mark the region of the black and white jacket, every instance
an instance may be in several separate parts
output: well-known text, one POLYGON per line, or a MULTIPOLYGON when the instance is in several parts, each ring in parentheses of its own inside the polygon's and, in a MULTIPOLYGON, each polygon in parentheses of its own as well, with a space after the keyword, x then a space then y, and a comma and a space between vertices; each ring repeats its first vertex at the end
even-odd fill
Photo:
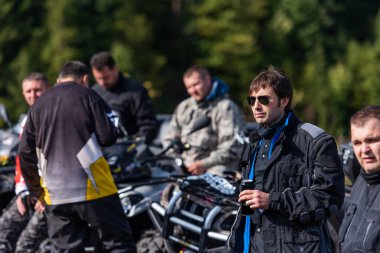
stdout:
POLYGON ((55 205, 60 204, 73 203, 100 198, 111 195, 117 192, 108 164, 102 154, 100 146, 112 145, 117 139, 117 130, 112 120, 115 116, 101 97, 91 89, 83 87, 75 83, 68 82, 59 84, 45 92, 30 109, 20 144, 19 153, 22 172, 29 190, 35 196, 39 198, 43 196, 47 204, 55 205))

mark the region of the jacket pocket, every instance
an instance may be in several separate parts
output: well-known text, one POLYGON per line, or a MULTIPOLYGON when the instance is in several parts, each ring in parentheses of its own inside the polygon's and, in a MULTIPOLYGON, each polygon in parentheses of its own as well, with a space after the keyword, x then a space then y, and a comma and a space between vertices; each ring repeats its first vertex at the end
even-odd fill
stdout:
POLYGON ((301 252, 316 253, 320 253, 321 249, 320 244, 320 230, 316 228, 312 230, 305 229, 303 230, 285 230, 282 235, 283 240, 282 247, 282 252, 301 252))
POLYGON ((356 211, 356 205, 352 204, 350 204, 347 209, 345 213, 344 220, 343 218, 342 224, 339 231, 339 242, 340 244, 344 242, 345 240, 346 235, 349 230, 350 226, 351 226, 352 220, 356 211))
POLYGON ((303 185, 303 179, 304 169, 303 165, 302 158, 293 158, 295 159, 282 161, 278 164, 280 164, 281 182, 284 189, 289 188, 296 191, 300 189, 303 185))

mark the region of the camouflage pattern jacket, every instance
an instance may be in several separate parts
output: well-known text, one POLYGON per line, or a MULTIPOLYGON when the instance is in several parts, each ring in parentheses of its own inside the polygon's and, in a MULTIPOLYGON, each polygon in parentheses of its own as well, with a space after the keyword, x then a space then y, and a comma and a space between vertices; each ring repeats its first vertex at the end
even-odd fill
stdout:
POLYGON ((175 110, 167 131, 163 139, 163 143, 164 147, 169 145, 172 140, 179 138, 182 143, 190 144, 190 149, 181 154, 186 167, 196 160, 202 160, 206 167, 208 172, 213 172, 217 174, 225 170, 237 170, 238 163, 243 147, 242 143, 237 140, 236 135, 241 134, 245 131, 245 122, 240 108, 229 98, 227 93, 210 101, 203 101, 201 104, 192 98, 188 98, 180 103, 175 110), (205 115, 211 118, 211 124, 194 132, 189 134, 198 118, 205 115))

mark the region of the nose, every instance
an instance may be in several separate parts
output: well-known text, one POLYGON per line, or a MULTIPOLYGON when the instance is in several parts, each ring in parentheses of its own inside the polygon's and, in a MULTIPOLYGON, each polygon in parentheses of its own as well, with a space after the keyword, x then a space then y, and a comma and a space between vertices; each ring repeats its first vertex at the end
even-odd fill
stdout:
POLYGON ((364 142, 363 141, 361 148, 361 152, 364 154, 368 154, 370 152, 370 148, 368 144, 364 142))
POLYGON ((32 90, 30 94, 32 98, 36 98, 37 96, 37 92, 33 90, 33 92, 32 90))
POLYGON ((98 79, 97 82, 100 86, 104 86, 104 80, 102 79, 98 79))
POLYGON ((257 98, 252 106, 254 109, 261 108, 261 106, 262 106, 258 100, 257 98))
POLYGON ((190 94, 188 95, 193 95, 197 92, 196 91, 194 87, 190 87, 186 89, 188 90, 186 91, 190 94))

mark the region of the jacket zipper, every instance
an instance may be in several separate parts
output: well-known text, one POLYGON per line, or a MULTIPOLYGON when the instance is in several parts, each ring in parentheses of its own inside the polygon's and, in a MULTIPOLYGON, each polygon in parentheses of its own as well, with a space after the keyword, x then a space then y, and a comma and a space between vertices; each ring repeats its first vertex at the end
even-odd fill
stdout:
POLYGON ((365 243, 369 232, 371 227, 373 223, 374 222, 372 222, 368 224, 364 238, 363 243, 363 249, 364 247, 366 243, 365 243))

